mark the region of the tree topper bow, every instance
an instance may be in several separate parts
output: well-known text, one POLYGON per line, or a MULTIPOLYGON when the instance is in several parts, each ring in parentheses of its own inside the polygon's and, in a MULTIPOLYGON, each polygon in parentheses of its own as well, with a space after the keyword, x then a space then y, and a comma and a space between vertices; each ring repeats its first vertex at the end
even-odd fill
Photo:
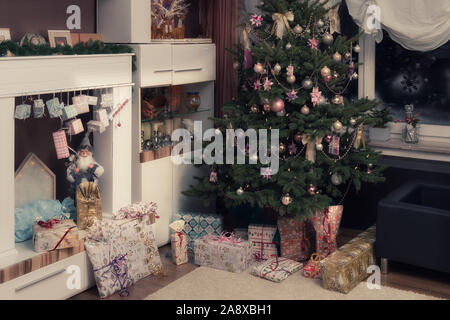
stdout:
POLYGON ((271 16, 274 22, 271 33, 276 35, 279 39, 282 39, 286 31, 290 31, 291 29, 289 24, 289 20, 290 22, 294 21, 294 14, 290 11, 288 11, 283 14, 279 13, 275 13, 271 16))

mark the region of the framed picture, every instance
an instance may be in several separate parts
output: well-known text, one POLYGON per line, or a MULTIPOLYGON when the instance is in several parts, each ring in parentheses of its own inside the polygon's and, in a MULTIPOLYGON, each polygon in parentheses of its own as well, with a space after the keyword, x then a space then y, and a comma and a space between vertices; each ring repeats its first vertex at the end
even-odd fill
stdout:
POLYGON ((66 30, 48 30, 48 34, 50 46, 53 48, 60 45, 61 46, 67 45, 72 46, 71 36, 70 31, 66 30))
POLYGON ((0 28, 0 43, 4 41, 11 40, 10 31, 10 29, 8 28, 0 28))

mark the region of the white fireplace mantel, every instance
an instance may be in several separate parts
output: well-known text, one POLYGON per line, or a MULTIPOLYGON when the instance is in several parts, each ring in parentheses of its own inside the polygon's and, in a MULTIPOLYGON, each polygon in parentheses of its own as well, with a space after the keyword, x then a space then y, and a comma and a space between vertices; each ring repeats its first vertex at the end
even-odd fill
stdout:
MULTIPOLYGON (((102 54, 100 55, 66 55, 0 58, 0 109, 3 113, 0 117, 0 143, 3 155, 0 160, 0 201, 1 205, 0 218, 0 258, 16 253, 14 239, 14 162, 14 146, 15 142, 14 125, 15 97, 60 92, 102 88, 112 88, 116 106, 128 97, 129 101, 120 113, 121 127, 117 126, 112 123, 103 134, 94 136, 94 149, 96 160, 104 166, 105 172, 100 181, 102 192, 104 214, 109 214, 131 203, 131 164, 132 104, 132 54, 102 54)), ((52 140, 51 136, 41 138, 52 140)))

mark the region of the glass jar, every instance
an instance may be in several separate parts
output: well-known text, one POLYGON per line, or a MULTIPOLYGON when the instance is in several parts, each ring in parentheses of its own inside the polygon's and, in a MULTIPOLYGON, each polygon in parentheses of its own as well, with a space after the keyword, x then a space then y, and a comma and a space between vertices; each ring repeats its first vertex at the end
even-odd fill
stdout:
POLYGON ((188 92, 186 96, 186 107, 188 111, 197 111, 201 104, 201 99, 199 93, 200 92, 188 92))

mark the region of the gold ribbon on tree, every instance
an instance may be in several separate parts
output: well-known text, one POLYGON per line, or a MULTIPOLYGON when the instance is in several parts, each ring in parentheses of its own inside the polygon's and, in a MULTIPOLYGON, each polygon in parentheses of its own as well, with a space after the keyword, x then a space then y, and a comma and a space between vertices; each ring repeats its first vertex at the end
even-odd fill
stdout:
POLYGON ((316 158, 316 145, 321 143, 323 138, 324 137, 316 137, 313 141, 309 135, 303 135, 302 138, 302 143, 307 146, 306 147, 306 160, 310 161, 315 164, 316 158))
POLYGON ((361 142, 364 149, 366 148, 366 146, 364 134, 364 128, 363 124, 362 124, 358 126, 355 139, 354 146, 355 149, 359 149, 361 142))
POLYGON ((294 21, 294 14, 290 11, 288 11, 283 14, 279 13, 275 13, 271 16, 274 22, 271 33, 276 35, 279 39, 282 39, 286 31, 290 31, 291 29, 289 23, 294 21))

